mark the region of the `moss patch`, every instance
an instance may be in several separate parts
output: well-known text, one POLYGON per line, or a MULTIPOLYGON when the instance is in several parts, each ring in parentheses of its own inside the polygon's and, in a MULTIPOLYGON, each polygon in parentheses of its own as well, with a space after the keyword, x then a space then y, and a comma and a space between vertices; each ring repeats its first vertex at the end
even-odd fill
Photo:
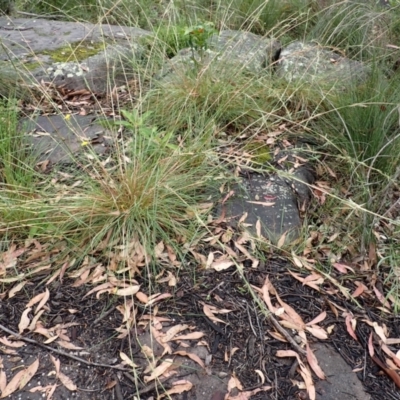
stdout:
POLYGON ((244 150, 252 155, 252 161, 257 164, 261 165, 271 161, 272 157, 271 152, 269 146, 266 145, 262 143, 254 141, 251 141, 244 146, 244 150))
POLYGON ((39 62, 27 62, 23 64, 23 67, 27 70, 31 71, 35 70, 41 66, 43 65, 39 62))
POLYGON ((54 50, 42 51, 41 54, 50 56, 53 62, 70 62, 81 61, 86 59, 99 53, 100 52, 105 50, 107 44, 104 42, 78 41, 80 42, 71 43, 63 47, 54 50))

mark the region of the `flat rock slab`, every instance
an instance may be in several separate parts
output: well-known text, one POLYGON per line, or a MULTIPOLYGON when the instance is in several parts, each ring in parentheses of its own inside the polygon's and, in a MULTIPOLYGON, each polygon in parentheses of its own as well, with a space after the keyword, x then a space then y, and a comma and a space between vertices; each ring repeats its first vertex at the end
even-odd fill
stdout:
POLYGON ((242 223, 249 230, 252 235, 257 236, 256 225, 259 220, 261 227, 261 235, 274 243, 278 242, 281 236, 286 233, 288 240, 295 240, 298 236, 301 223, 296 197, 293 191, 285 181, 277 176, 270 177, 266 177, 260 174, 252 174, 246 178, 242 178, 241 185, 234 188, 234 194, 223 207, 225 208, 225 216, 229 224, 235 227, 240 219, 246 214, 248 215, 242 223))
POLYGON ((91 116, 83 116, 77 115, 66 118, 62 115, 52 115, 48 116, 40 116, 35 119, 25 119, 20 122, 20 130, 28 133, 29 140, 33 153, 37 155, 40 161, 45 161, 49 160, 51 164, 62 163, 71 163, 80 153, 87 152, 94 152, 99 155, 106 153, 112 143, 112 132, 97 122, 95 117, 91 116))
POLYGON ((361 382, 351 368, 335 350, 330 347, 323 344, 316 344, 312 347, 316 348, 315 355, 318 360, 320 366, 327 376, 327 380, 317 382, 316 384, 317 400, 371 400, 370 394, 366 393, 361 382))
MULTIPOLYGON (((183 379, 192 383, 193 387, 189 393, 185 392, 181 394, 177 394, 173 398, 177 400, 193 399, 200 400, 223 400, 227 392, 228 382, 230 378, 230 374, 229 370, 222 371, 216 370, 212 367, 212 356, 206 346, 193 346, 182 348, 178 347, 172 355, 166 355, 165 358, 173 358, 173 364, 176 365, 176 377, 172 378, 168 383, 178 381, 183 379), (204 369, 196 362, 186 356, 179 355, 179 351, 195 355, 206 365, 204 369)), ((148 357, 143 350, 146 346, 151 349, 153 354, 157 357, 161 356, 164 350, 151 333, 147 331, 139 335, 135 339, 139 349, 141 349, 141 357, 134 358, 135 363, 144 369, 148 366, 148 357)))
POLYGON ((55 21, 40 19, 11 18, 0 17, 0 40, 2 44, 0 51, 1 68, 14 71, 15 75, 29 84, 51 83, 58 87, 74 90, 88 89, 96 93, 102 94, 111 91, 113 87, 123 85, 131 77, 133 61, 140 58, 143 53, 143 47, 138 43, 138 39, 151 33, 140 28, 109 25, 97 25, 86 23, 55 21), (54 55, 55 50, 65 54, 65 61, 61 62, 54 55))
POLYGON ((257 222, 261 228, 261 235, 276 244, 284 235, 284 242, 288 243, 295 240, 299 237, 302 227, 302 221, 299 210, 305 210, 311 201, 312 193, 309 185, 314 182, 315 177, 310 166, 305 164, 295 168, 290 168, 296 160, 297 148, 287 153, 281 152, 276 156, 277 160, 284 155, 289 166, 287 171, 281 175, 277 173, 266 175, 255 173, 250 173, 242 177, 240 183, 233 188, 235 194, 218 210, 220 215, 224 213, 227 223, 236 228, 239 222, 254 236, 258 237, 257 222), (247 215, 243 222, 243 215, 247 215))
POLYGON ((242 70, 256 74, 260 74, 270 65, 277 60, 281 47, 279 42, 271 38, 267 38, 256 35, 250 32, 226 30, 212 36, 208 40, 207 48, 202 55, 197 51, 189 48, 180 50, 177 55, 167 62, 158 75, 161 79, 172 73, 181 73, 188 69, 196 67, 196 64, 213 68, 213 73, 219 75, 223 71, 228 74, 229 69, 242 70))
POLYGON ((105 39, 110 39, 118 42, 123 40, 128 41, 135 38, 149 34, 149 32, 139 28, 113 25, 98 25, 87 23, 56 21, 44 19, 37 19, 0 17, 0 38, 2 42, 2 48, 0 51, 0 60, 4 61, 13 58, 34 57, 40 53, 58 49, 72 43, 87 41, 99 42, 105 39))
POLYGON ((340 88, 345 88, 349 83, 354 82, 360 83, 367 78, 370 69, 363 63, 349 59, 333 51, 327 49, 315 43, 294 42, 282 49, 277 66, 277 73, 288 81, 297 80, 303 80, 308 83, 319 84, 338 84, 340 88))

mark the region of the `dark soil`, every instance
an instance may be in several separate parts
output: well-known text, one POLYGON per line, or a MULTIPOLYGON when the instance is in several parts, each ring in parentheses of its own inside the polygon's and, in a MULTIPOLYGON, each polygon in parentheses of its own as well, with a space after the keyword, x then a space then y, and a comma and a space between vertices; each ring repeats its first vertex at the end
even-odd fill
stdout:
MULTIPOLYGON (((189 392, 171 398, 180 399, 223 399, 226 392, 226 377, 234 372, 247 391, 261 386, 260 377, 254 370, 261 370, 266 379, 264 385, 272 386, 271 390, 258 393, 251 399, 307 399, 306 393, 293 385, 291 380, 301 380, 292 359, 276 357, 276 350, 291 349, 290 345, 274 339, 269 333, 275 330, 268 320, 262 315, 238 273, 233 268, 223 272, 195 271, 181 271, 178 284, 173 291, 165 284, 156 289, 162 293, 169 292, 174 295, 160 303, 157 315, 171 318, 171 326, 181 323, 194 327, 194 331, 204 332, 211 361, 205 374, 197 364, 197 386, 189 392), (215 323, 205 316, 201 307, 202 302, 233 311, 220 317, 228 324, 215 323), (199 392, 201 381, 209 381, 213 376, 220 384, 213 385, 211 393, 199 392), (233 348, 239 348, 228 361, 225 354, 230 354, 233 348)), ((55 383, 54 366, 50 360, 50 354, 61 360, 61 370, 79 387, 75 393, 60 384, 54 394, 53 399, 130 399, 135 395, 141 399, 151 399, 161 387, 143 382, 143 373, 140 369, 122 371, 114 368, 120 363, 120 351, 132 356, 133 361, 139 365, 143 364, 143 359, 136 339, 147 332, 143 327, 133 327, 128 336, 120 340, 115 329, 121 325, 122 315, 115 307, 125 304, 123 299, 104 294, 97 299, 95 294, 82 298, 92 287, 85 286, 74 288, 71 281, 53 282, 49 286, 50 298, 47 304, 48 308, 40 319, 46 328, 62 323, 78 323, 65 331, 72 343, 84 349, 76 351, 66 350, 51 342, 46 349, 40 346, 44 337, 36 333, 23 334, 24 338, 34 339, 39 344, 30 344, 16 349, 16 354, 11 355, 3 354, 2 359, 8 382, 19 368, 30 365, 37 357, 40 363, 38 371, 25 388, 7 397, 11 399, 43 399, 42 392, 30 393, 28 389, 38 386, 45 386, 55 383), (53 352, 50 347, 81 358, 89 363, 106 364, 111 367, 101 367, 89 365, 53 352)), ((400 399, 400 393, 394 384, 368 356, 367 344, 372 328, 362 320, 364 316, 388 327, 389 337, 399 337, 399 329, 397 318, 384 316, 375 308, 378 304, 364 301, 360 297, 361 309, 344 301, 339 294, 331 295, 320 294, 297 281, 288 272, 289 265, 279 259, 270 259, 257 269, 246 268, 244 275, 252 285, 260 288, 268 275, 282 299, 299 313, 306 323, 323 311, 327 311, 328 317, 318 325, 325 327, 334 325, 333 331, 326 343, 337 351, 353 369, 360 369, 357 376, 373 400, 400 399), (356 332, 359 343, 349 336, 341 312, 335 316, 329 301, 358 317, 356 332)), ((40 285, 28 285, 12 299, 0 301, 0 325, 18 333, 18 325, 27 302, 46 288, 40 285)), ((177 377, 186 378, 193 372, 179 367, 177 377)), ((137 319, 150 311, 139 305, 137 319)), ((143 282, 143 287, 149 287, 148 282, 143 282)), ((4 352, 5 346, 1 345, 0 352, 4 352)), ((162 386, 170 387, 167 380, 162 386)), ((378 357, 384 360, 378 349, 378 357)), ((0 336, 9 336, 5 331, 0 336)))

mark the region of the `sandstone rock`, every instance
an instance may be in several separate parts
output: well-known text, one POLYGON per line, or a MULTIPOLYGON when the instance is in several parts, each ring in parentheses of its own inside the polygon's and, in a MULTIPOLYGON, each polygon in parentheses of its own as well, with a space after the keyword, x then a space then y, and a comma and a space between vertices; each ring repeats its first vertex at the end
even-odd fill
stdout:
POLYGON ((208 44, 210 49, 218 53, 218 59, 223 63, 233 63, 250 71, 255 73, 259 73, 273 62, 277 60, 280 50, 280 44, 276 40, 259 36, 249 32, 226 30, 212 36, 209 40, 208 44))
POLYGON ((351 82, 361 82, 367 78, 368 74, 368 67, 360 62, 351 60, 335 52, 313 43, 294 42, 282 49, 277 66, 277 74, 283 77, 289 81, 296 80, 303 80, 308 83, 319 84, 336 84, 344 88, 351 82))
POLYGON ((138 43, 132 43, 129 47, 118 45, 110 45, 103 51, 80 62, 58 62, 51 64, 44 72, 41 68, 33 73, 37 81, 43 80, 53 83, 56 87, 61 86, 69 90, 75 90, 88 89, 93 92, 101 94, 109 92, 116 86, 121 86, 134 76, 132 66, 135 60, 139 59, 143 53, 143 49, 138 43))
POLYGON ((280 49, 280 45, 276 40, 262 37, 249 32, 234 31, 228 30, 214 35, 209 38, 207 47, 202 54, 195 50, 189 48, 180 50, 175 57, 168 61, 160 73, 159 78, 164 77, 171 73, 180 73, 188 68, 192 68, 197 65, 214 68, 216 73, 220 73, 223 68, 232 68, 241 69, 256 74, 260 73, 273 62, 277 59, 280 49))
POLYGON ((17 69, 18 76, 29 83, 52 82, 72 90, 79 90, 86 88, 101 94, 106 92, 114 85, 118 85, 126 81, 126 75, 133 73, 133 61, 141 57, 143 48, 139 45, 139 39, 151 33, 138 28, 109 25, 97 25, 86 23, 80 23, 34 19, 0 17, 0 38, 2 45, 0 52, 1 69, 17 69), (94 54, 86 58, 79 59, 75 56, 74 49, 84 46, 96 46, 100 43, 105 45, 94 54), (62 49, 72 50, 66 62, 57 62, 52 59, 52 53, 62 52, 62 49))
POLYGON ((73 162, 80 153, 93 151, 99 155, 105 154, 109 149, 112 144, 112 134, 108 129, 103 126, 98 124, 96 120, 93 116, 82 116, 78 115, 72 116, 68 119, 61 115, 51 115, 49 116, 39 116, 35 119, 24 119, 20 121, 20 130, 27 132, 30 144, 39 161, 44 161, 48 160, 52 164, 68 164, 73 162))

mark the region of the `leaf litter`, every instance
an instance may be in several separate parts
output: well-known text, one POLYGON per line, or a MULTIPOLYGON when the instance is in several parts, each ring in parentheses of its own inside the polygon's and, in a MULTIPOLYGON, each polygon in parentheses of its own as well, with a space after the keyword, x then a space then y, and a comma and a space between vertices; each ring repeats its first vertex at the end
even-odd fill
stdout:
MULTIPOLYGON (((25 300, 15 331, 28 337, 34 333, 45 343, 70 351, 81 351, 82 358, 91 351, 87 346, 77 345, 71 337, 71 332, 80 328, 80 322, 61 322, 51 325, 47 323, 47 316, 53 309, 54 283, 67 279, 71 290, 83 290, 82 301, 93 304, 103 299, 120 298, 117 305, 113 307, 116 323, 112 328, 118 341, 150 331, 154 342, 137 347, 147 362, 138 362, 129 349, 116 353, 114 366, 134 370, 142 382, 138 389, 146 393, 160 384, 166 387, 163 395, 167 396, 194 390, 193 383, 183 378, 178 372, 186 362, 193 362, 192 367, 207 375, 211 367, 226 371, 242 371, 240 378, 236 377, 237 382, 244 381, 246 385, 235 383, 236 394, 230 390, 226 380, 226 399, 266 398, 266 393, 276 391, 266 363, 260 370, 251 364, 251 353, 255 357, 247 343, 252 336, 256 336, 258 353, 268 347, 268 341, 263 342, 258 332, 261 325, 267 324, 263 329, 268 338, 278 340, 282 347, 268 357, 295 359, 298 365, 295 370, 296 378, 287 378, 286 389, 289 393, 294 384, 300 391, 306 390, 310 399, 315 398, 315 382, 324 378, 330 371, 323 371, 312 350, 312 342, 316 340, 332 341, 340 331, 356 344, 364 341, 358 332, 361 328, 373 334, 368 341, 372 360, 397 386, 400 350, 393 347, 399 344, 400 340, 390 336, 388 325, 366 318, 360 309, 347 310, 349 306, 340 306, 352 298, 371 303, 376 298, 381 306, 389 311, 393 303, 384 298, 373 283, 371 287, 360 281, 343 282, 340 276, 328 275, 316 269, 317 262, 306 255, 292 254, 294 268, 286 268, 277 275, 273 269, 269 273, 252 252, 247 236, 243 235, 235 240, 232 248, 227 245, 234 238, 230 234, 221 251, 212 249, 218 242, 204 238, 211 247, 207 257, 191 248, 194 262, 206 269, 200 279, 212 290, 190 292, 195 287, 179 269, 174 253, 160 242, 156 250, 161 263, 172 262, 175 266, 164 268, 156 278, 158 293, 149 292, 138 271, 143 268, 144 252, 136 243, 118 249, 113 269, 108 269, 100 263, 87 259, 77 268, 69 270, 74 261, 63 263, 63 271, 52 275, 40 292, 25 300), (232 278, 237 268, 245 273, 255 293, 289 336, 298 341, 303 352, 296 352, 282 333, 248 309, 244 310, 239 299, 244 295, 238 290, 239 282, 232 278), (273 282, 276 276, 285 276, 286 281, 293 280, 289 287, 296 287, 295 297, 318 293, 324 296, 324 306, 303 318, 303 308, 284 300, 287 293, 281 289, 282 281, 273 282), (185 315, 184 309, 192 310, 194 304, 196 315, 203 316, 203 323, 199 324, 185 315), (235 337, 234 342, 238 344, 229 351, 225 336, 228 332, 235 337), (223 350, 229 357, 223 356, 224 363, 220 363, 213 356, 223 350), (198 348, 206 348, 209 355, 201 357, 196 352, 198 348), (242 369, 244 355, 248 371, 256 371, 254 376, 242 369), (120 261, 130 259, 124 270, 119 269, 120 261), (174 310, 175 299, 185 305, 174 310), (136 278, 122 278, 130 271, 136 278), (376 345, 384 355, 376 357, 376 345), (155 341, 161 348, 158 352, 154 348, 155 341), (171 315, 179 315, 177 324, 171 315), (135 250, 128 257, 127 248, 135 250), (209 281, 208 276, 215 276, 215 280, 209 281)), ((33 248, 39 253, 44 249, 31 244, 25 249, 15 247, 2 256, 2 269, 13 267, 33 248)), ((0 389, 6 393, 23 389, 23 382, 33 378, 28 370, 6 383, 5 370, 0 368, 0 389)), ((1 296, 19 302, 30 280, 16 281, 15 285, 1 296)), ((12 336, 0 338, 3 352, 17 352, 23 342, 12 336)), ((48 269, 49 258, 43 255, 29 259, 30 266, 38 272, 48 269)), ((59 371, 55 378, 70 392, 79 388, 67 373, 59 371)), ((50 383, 33 389, 51 398, 57 391, 57 383, 50 383)), ((65 310, 69 319, 80 312, 81 306, 72 302, 65 310)), ((345 275, 353 270, 343 263, 332 263, 338 274, 345 275)), ((116 380, 110 377, 106 390, 114 390, 116 380)), ((219 230, 219 237, 224 238, 224 230, 219 230)), ((361 370, 354 361, 354 371, 361 370)), ((249 296, 246 301, 252 303, 249 296)))

